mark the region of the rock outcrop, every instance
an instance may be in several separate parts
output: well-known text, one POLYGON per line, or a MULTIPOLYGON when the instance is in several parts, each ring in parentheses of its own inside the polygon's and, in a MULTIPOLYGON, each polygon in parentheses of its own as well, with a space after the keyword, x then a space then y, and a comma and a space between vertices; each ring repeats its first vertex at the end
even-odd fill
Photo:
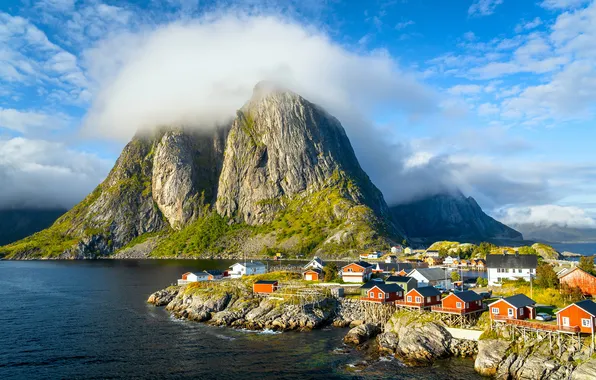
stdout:
POLYGON ((487 215, 472 197, 466 197, 459 192, 454 192, 435 195, 409 203, 391 207, 391 211, 396 222, 404 228, 406 234, 412 242, 431 243, 442 240, 450 240, 470 242, 480 242, 485 241, 502 242, 521 241, 523 238, 522 234, 487 215))
POLYGON ((502 363, 506 356, 510 346, 509 342, 496 339, 488 339, 486 340, 481 340, 478 345, 478 353, 475 362, 475 370, 483 376, 492 376, 496 375, 500 364, 502 363))
POLYGON ((297 252, 334 250, 339 254, 357 250, 379 248, 403 237, 403 231, 393 223, 383 197, 360 166, 347 136, 339 121, 317 106, 289 91, 258 85, 253 96, 230 123, 206 133, 190 128, 161 128, 149 134, 138 135, 125 147, 108 177, 84 200, 60 218, 49 228, 14 244, 0 248, 0 256, 11 258, 45 257, 50 258, 93 258, 115 253, 130 243, 143 241, 146 234, 159 233, 164 237, 156 248, 158 256, 189 255, 211 256, 231 253, 242 245, 244 254, 256 255, 268 247, 297 252), (201 244, 191 241, 198 235, 210 235, 201 244))
POLYGON ((344 342, 349 344, 358 345, 362 344, 370 339, 375 337, 380 331, 380 329, 377 325, 369 323, 365 323, 367 324, 362 324, 351 329, 348 333, 344 338, 344 342))

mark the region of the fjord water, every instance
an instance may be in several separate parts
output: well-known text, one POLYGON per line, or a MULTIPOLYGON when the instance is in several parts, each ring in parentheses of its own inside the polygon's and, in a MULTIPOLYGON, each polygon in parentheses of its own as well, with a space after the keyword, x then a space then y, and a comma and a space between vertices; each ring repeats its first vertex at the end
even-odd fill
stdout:
POLYGON ((173 260, 138 261, 128 260, 102 260, 98 261, 0 261, 0 379, 97 379, 112 378, 289 379, 372 378, 417 379, 476 379, 472 360, 454 360, 442 361, 429 368, 405 368, 396 360, 377 360, 359 373, 351 365, 367 358, 367 352, 352 350, 346 354, 341 339, 348 330, 331 328, 311 332, 274 334, 241 331, 176 320, 170 317, 163 308, 156 308, 145 303, 149 294, 172 283, 183 271, 210 268, 226 268, 231 262, 208 260, 177 261, 173 260))

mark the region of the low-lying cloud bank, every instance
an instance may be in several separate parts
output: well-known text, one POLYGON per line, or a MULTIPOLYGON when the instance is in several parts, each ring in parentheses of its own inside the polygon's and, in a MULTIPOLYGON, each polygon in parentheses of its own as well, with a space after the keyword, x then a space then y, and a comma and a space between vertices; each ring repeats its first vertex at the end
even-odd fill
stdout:
POLYGON ((545 227, 555 226, 573 228, 596 228, 596 220, 587 215, 585 211, 579 208, 570 206, 546 205, 523 207, 515 207, 504 210, 500 216, 500 220, 507 224, 530 224, 545 227))

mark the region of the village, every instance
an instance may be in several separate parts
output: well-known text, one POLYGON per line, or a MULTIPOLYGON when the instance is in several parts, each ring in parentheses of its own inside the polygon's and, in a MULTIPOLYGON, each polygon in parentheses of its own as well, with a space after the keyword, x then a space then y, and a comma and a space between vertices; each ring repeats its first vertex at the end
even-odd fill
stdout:
POLYGON ((442 314, 451 326, 473 329, 483 314, 487 314, 490 321, 490 329, 496 331, 507 330, 510 336, 521 336, 546 334, 550 340, 557 339, 561 348, 561 339, 581 345, 582 336, 593 353, 595 346, 596 303, 591 299, 596 293, 596 276, 575 265, 561 266, 559 261, 539 262, 538 256, 515 253, 490 254, 484 259, 463 260, 452 256, 439 258, 436 252, 431 251, 416 260, 400 261, 401 247, 393 247, 391 253, 374 252, 360 255, 360 260, 339 266, 334 262, 327 262, 316 256, 304 266, 294 269, 296 277, 292 280, 275 278, 275 268, 271 272, 267 265, 258 261, 247 261, 235 263, 227 271, 207 270, 197 273, 184 273, 177 285, 203 281, 224 281, 252 276, 256 279, 252 284, 253 294, 262 297, 293 297, 311 295, 315 300, 317 294, 328 294, 340 298, 345 297, 387 308, 389 314, 398 309, 415 310, 419 312, 442 314), (551 281, 549 291, 569 294, 568 303, 563 299, 558 300, 555 305, 533 300, 533 293, 544 292, 544 281, 551 281), (462 277, 466 270, 485 275, 472 277, 473 282, 464 281, 462 277), (517 288, 525 291, 515 292, 517 288))

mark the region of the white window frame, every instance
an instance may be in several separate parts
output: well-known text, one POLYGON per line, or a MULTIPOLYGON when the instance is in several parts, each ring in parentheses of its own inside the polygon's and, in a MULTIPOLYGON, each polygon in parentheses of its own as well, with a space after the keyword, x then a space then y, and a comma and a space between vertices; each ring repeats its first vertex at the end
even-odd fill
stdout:
POLYGON ((418 303, 422 303, 422 298, 418 296, 415 297, 415 302, 418 303))
POLYGON ((389 297, 389 293, 385 293, 385 299, 388 299, 389 297))
POLYGON ((456 308, 462 308, 462 303, 460 302, 456 302, 456 308))
POLYGON ((592 325, 591 318, 582 318, 581 320, 582 324, 582 327, 592 327, 592 325))
POLYGON ((407 296, 407 302, 412 302, 412 296, 407 296))
POLYGON ((524 316, 524 308, 520 308, 522 309, 518 309, 520 310, 519 313, 520 316, 524 316))
POLYGON ((569 327, 570 325, 570 321, 569 317, 564 317, 564 316, 560 319, 562 319, 562 325, 566 327, 569 327))
POLYGON ((514 315, 514 309, 512 308, 508 308, 508 317, 513 317, 514 315))
POLYGON ((381 292, 379 292, 378 297, 379 299, 383 299, 383 293, 381 292))
POLYGON ((373 293, 375 292, 371 290, 369 293, 369 298, 374 298, 375 293, 373 293))
POLYGON ((497 315, 499 315, 499 308, 495 307, 494 306, 491 310, 492 314, 497 315))
POLYGON ((430 297, 426 297, 426 302, 429 303, 431 302, 431 297, 429 296, 430 297))

